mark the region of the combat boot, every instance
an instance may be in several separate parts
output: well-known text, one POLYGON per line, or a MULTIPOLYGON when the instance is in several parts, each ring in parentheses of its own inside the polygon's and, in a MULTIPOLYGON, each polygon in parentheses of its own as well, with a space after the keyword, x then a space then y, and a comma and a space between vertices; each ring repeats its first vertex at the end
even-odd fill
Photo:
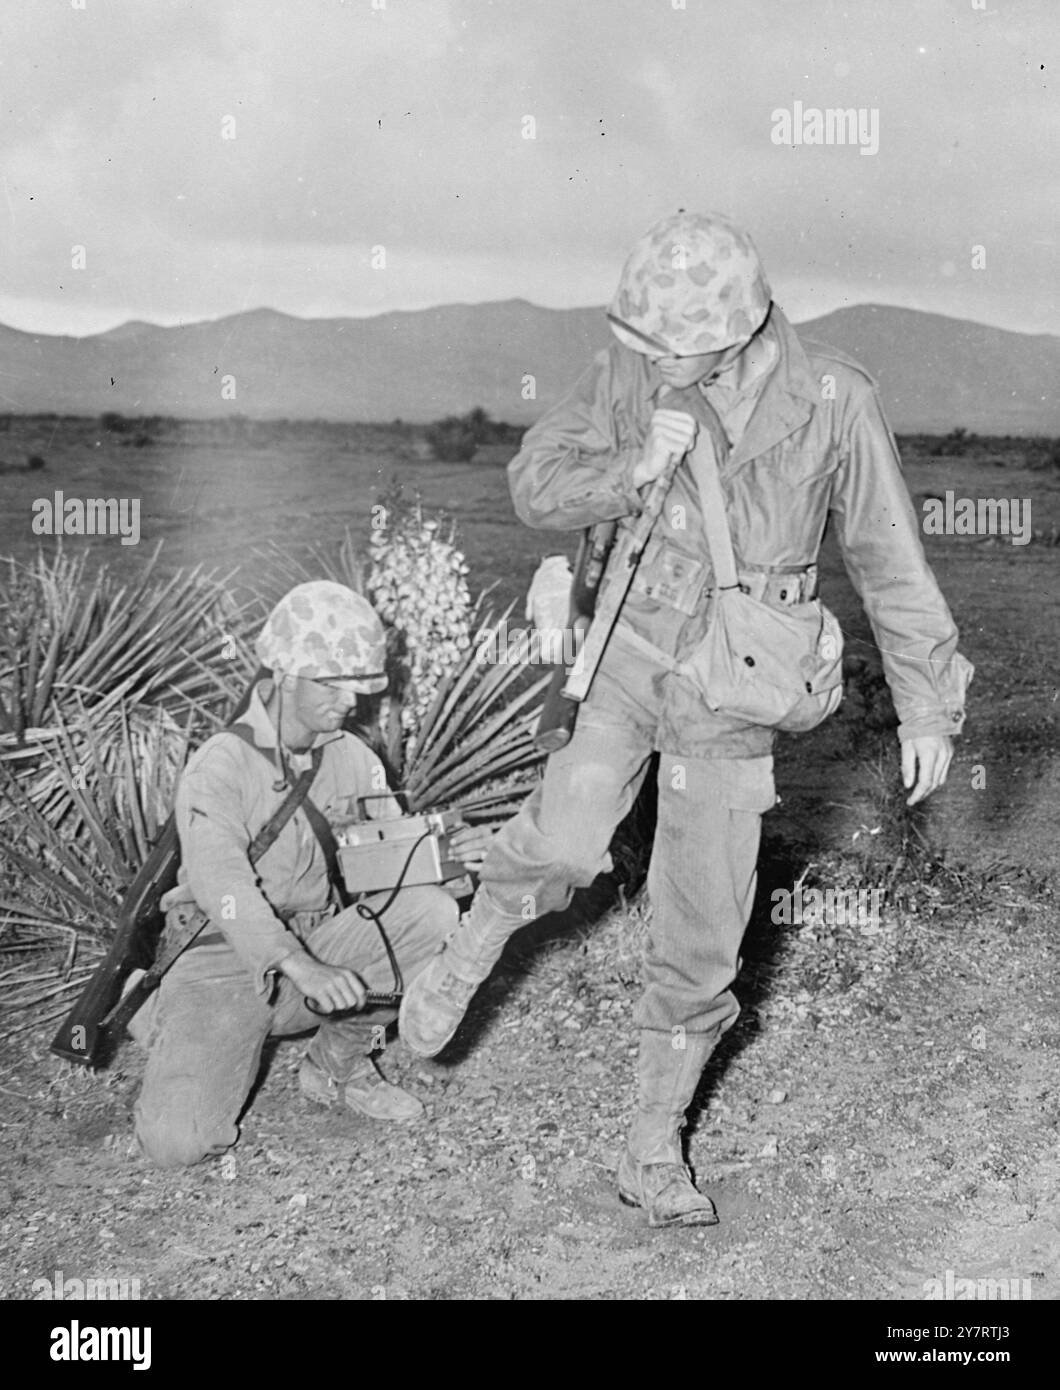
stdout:
POLYGON ((423 1057, 432 1057, 442 1050, 455 1033, 478 987, 490 974, 510 936, 527 922, 520 916, 503 913, 492 905, 484 890, 480 887, 468 912, 463 915, 455 931, 442 951, 433 957, 421 973, 408 986, 399 1011, 399 1031, 402 1039, 412 1051, 423 1057))
POLYGON ((645 1209, 650 1227, 714 1225, 719 1221, 713 1203, 696 1189, 682 1155, 681 1134, 685 1116, 705 1064, 719 1036, 717 1029, 707 1034, 681 1034, 679 1038, 653 1030, 641 1030, 638 1060, 638 1108, 617 1171, 619 1199, 627 1205, 645 1209))
POLYGON ((308 1054, 299 1070, 299 1084, 302 1094, 312 1101, 329 1107, 341 1102, 355 1112, 374 1119, 401 1122, 415 1120, 424 1114, 425 1108, 420 1100, 410 1093, 386 1080, 373 1057, 363 1057, 345 1080, 340 1081, 328 1073, 308 1054))

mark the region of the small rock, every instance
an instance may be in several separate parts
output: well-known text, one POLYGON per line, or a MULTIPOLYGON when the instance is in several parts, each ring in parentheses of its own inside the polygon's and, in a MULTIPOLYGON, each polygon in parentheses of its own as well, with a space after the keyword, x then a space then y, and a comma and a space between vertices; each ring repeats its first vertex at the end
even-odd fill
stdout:
POLYGON ((779 1141, 777 1136, 772 1135, 767 1137, 765 1144, 759 1151, 757 1156, 760 1158, 774 1158, 778 1156, 779 1150, 779 1141))
POLYGON ((307 1193, 301 1192, 293 1195, 289 1200, 287 1205, 289 1210, 305 1210, 308 1202, 307 1193))
POLYGON ((568 1191, 572 1190, 581 1185, 584 1179, 584 1169, 582 1164, 573 1158, 567 1160, 557 1169, 556 1180, 561 1189, 568 1191))
POLYGON ((771 1104, 780 1104, 787 1100, 787 1091, 782 1088, 775 1088, 768 1093, 767 1102, 771 1104))

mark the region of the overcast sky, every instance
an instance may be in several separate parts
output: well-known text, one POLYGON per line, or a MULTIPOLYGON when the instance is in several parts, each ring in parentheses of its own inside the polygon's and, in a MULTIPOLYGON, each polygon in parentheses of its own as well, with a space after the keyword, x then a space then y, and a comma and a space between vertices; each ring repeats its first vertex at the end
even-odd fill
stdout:
POLYGON ((679 208, 725 210, 755 235, 779 302, 798 320, 855 302, 896 303, 1028 331, 1060 332, 1058 0, 684 0, 561 0, 82 0, 0 0, 0 321, 32 331, 90 333, 136 317, 169 325, 265 305, 301 316, 352 315, 517 297, 556 307, 605 303, 630 245, 648 225, 679 208), (878 127, 878 152, 863 153, 857 144, 774 144, 778 112, 799 103, 806 109, 855 108, 878 127), (372 247, 385 248, 385 266, 372 267, 372 247))

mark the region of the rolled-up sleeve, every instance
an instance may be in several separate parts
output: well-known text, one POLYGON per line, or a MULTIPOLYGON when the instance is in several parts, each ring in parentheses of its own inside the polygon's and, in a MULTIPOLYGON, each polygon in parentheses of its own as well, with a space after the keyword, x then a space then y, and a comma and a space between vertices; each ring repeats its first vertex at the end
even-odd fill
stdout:
POLYGON ((960 733, 965 717, 965 693, 975 668, 957 651, 958 631, 925 556, 916 518, 903 478, 899 456, 875 390, 867 382, 863 393, 851 402, 842 447, 842 461, 834 482, 831 507, 837 523, 838 539, 850 577, 862 600, 881 653, 885 673, 900 721, 899 738, 960 733))
POLYGON ((541 529, 572 530, 639 512, 643 501, 631 478, 642 453, 641 445, 622 445, 615 420, 612 389, 613 357, 607 350, 600 352, 570 392, 525 434, 520 452, 508 466, 509 483, 516 512, 524 524, 541 529))
POLYGON ((258 876, 248 856, 251 838, 241 800, 242 771, 236 755, 219 742, 202 750, 189 764, 178 787, 175 808, 182 860, 182 877, 190 893, 215 928, 220 930, 251 974, 258 992, 264 995, 269 987, 266 977, 287 957, 303 947, 278 917, 261 890, 258 876))

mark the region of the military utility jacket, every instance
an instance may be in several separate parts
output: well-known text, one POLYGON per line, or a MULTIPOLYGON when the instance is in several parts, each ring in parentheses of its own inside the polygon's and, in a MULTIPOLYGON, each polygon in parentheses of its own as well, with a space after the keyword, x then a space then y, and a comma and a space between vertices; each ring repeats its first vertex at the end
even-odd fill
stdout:
MULTIPOLYGON (((268 991, 267 974, 301 946, 298 921, 329 910, 329 883, 323 853, 303 809, 297 810, 255 866, 247 859, 250 843, 286 798, 287 788, 277 789, 278 772, 267 756, 232 733, 220 732, 206 741, 189 760, 178 785, 175 813, 181 849, 180 886, 166 901, 166 907, 193 899, 210 920, 211 928, 220 930, 253 976, 259 993, 268 991)), ((331 824, 362 814, 358 799, 386 790, 384 769, 378 757, 355 735, 340 731, 318 734, 313 745, 323 747, 321 762, 309 796, 331 824)), ((275 750, 277 734, 257 690, 241 722, 251 727, 259 749, 275 750)), ((397 804, 387 798, 365 803, 368 816, 397 815, 397 804)), ((288 757, 292 780, 310 763, 310 753, 288 757)))
MULTIPOLYGON (((964 693, 973 668, 957 651, 957 629, 924 555, 917 522, 874 382, 858 364, 830 347, 802 341, 775 305, 763 333, 777 346, 776 361, 765 377, 747 427, 720 468, 728 522, 742 579, 767 585, 765 600, 787 594, 789 578, 812 594, 819 549, 830 515, 852 583, 863 600, 880 652, 904 737, 959 733, 964 720, 964 693)), ((661 378, 649 359, 617 343, 599 353, 570 393, 530 428, 508 472, 516 513, 530 527, 576 530, 600 521, 635 517, 643 500, 632 480, 656 405, 665 406, 661 378)), ((618 624, 680 661, 687 660, 707 628, 712 575, 698 492, 686 459, 679 467, 618 624)))

